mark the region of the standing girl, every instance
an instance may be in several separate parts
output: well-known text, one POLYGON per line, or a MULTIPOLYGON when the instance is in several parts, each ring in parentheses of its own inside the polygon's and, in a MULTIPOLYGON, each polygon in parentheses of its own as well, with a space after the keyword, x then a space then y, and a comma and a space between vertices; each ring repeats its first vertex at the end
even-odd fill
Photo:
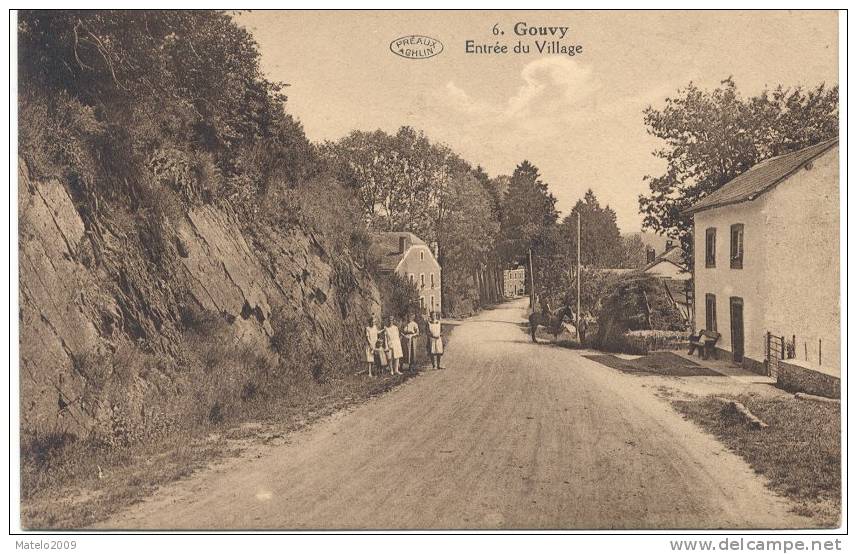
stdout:
POLYGON ((409 320, 402 331, 405 341, 407 353, 407 358, 409 365, 409 370, 412 371, 415 369, 416 359, 416 337, 420 334, 418 325, 415 320, 414 314, 407 315, 409 320))
POLYGON ((428 327, 429 334, 428 338, 433 369, 442 369, 441 364, 441 357, 443 353, 443 343, 441 325, 439 320, 439 316, 437 312, 432 312, 431 316, 431 320, 428 327))
POLYGON ((391 375, 402 375, 399 366, 400 361, 403 355, 402 345, 398 327, 394 323, 391 317, 387 316, 384 332, 386 343, 386 348, 389 360, 389 367, 391 375))
POLYGON ((365 337, 367 342, 365 349, 365 360, 367 366, 369 377, 373 376, 372 370, 375 363, 375 356, 376 344, 378 340, 379 330, 376 325, 375 319, 374 315, 370 315, 368 319, 368 325, 365 329, 365 337))

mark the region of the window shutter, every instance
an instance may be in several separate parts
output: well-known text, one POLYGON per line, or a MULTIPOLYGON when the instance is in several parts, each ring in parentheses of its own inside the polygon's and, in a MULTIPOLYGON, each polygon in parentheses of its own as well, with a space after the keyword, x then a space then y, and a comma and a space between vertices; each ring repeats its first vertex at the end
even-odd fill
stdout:
POLYGON ((743 238, 744 224, 733 224, 730 228, 730 267, 734 269, 743 269, 743 238))

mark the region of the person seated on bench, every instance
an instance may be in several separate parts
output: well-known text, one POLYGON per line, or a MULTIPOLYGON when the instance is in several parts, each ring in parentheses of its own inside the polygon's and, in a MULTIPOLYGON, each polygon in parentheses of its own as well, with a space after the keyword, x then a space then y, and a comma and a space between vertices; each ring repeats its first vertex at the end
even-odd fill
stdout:
POLYGON ((695 334, 692 333, 689 337, 689 343, 690 347, 687 355, 693 355, 695 350, 701 346, 700 339, 705 331, 701 329, 695 334))
POLYGON ((714 344, 719 340, 720 334, 716 332, 710 331, 703 329, 696 336, 692 335, 689 338, 690 348, 688 354, 693 355, 695 349, 698 349, 699 356, 706 360, 713 351, 714 344))

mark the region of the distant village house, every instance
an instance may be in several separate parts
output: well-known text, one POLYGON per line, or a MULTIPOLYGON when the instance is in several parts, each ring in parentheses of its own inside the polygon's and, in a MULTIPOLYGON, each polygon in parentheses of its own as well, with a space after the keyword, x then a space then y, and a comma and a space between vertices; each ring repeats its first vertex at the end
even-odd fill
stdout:
POLYGON ((522 296, 525 294, 525 288, 526 272, 523 267, 517 267, 519 268, 504 270, 503 273, 504 296, 508 298, 512 298, 522 296))
POLYGON ((691 303, 692 293, 692 275, 683 262, 681 248, 668 240, 664 252, 656 256, 652 250, 649 262, 641 271, 652 276, 659 278, 663 285, 666 294, 684 318, 689 322, 692 309, 691 303))
POLYGON ((421 239, 412 233, 408 232, 384 232, 375 236, 373 243, 373 249, 380 260, 380 267, 381 271, 393 272, 408 280, 415 285, 419 294, 419 308, 422 313, 427 313, 431 311, 442 311, 441 282, 441 267, 437 261, 435 252, 421 239))

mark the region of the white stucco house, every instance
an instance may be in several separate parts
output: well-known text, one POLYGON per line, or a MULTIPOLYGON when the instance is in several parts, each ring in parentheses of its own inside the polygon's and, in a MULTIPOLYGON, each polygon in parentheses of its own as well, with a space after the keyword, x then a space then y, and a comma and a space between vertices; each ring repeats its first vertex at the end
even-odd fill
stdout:
POLYGON ((790 362, 838 376, 840 369, 840 259, 839 142, 832 139, 795 152, 766 160, 754 166, 690 207, 686 212, 693 215, 694 328, 719 331, 718 354, 757 371, 765 371, 765 360, 770 351, 768 335, 785 338, 790 362))
POLYGON ((379 270, 389 272, 394 272, 408 280, 416 286, 419 297, 419 310, 423 313, 442 311, 441 276, 441 268, 436 258, 434 250, 421 239, 411 232, 382 232, 373 237, 372 249, 379 262, 379 270))
POLYGON ((520 266, 516 268, 503 270, 503 274, 504 296, 508 298, 512 298, 524 295, 526 289, 525 285, 526 277, 526 269, 520 266))

